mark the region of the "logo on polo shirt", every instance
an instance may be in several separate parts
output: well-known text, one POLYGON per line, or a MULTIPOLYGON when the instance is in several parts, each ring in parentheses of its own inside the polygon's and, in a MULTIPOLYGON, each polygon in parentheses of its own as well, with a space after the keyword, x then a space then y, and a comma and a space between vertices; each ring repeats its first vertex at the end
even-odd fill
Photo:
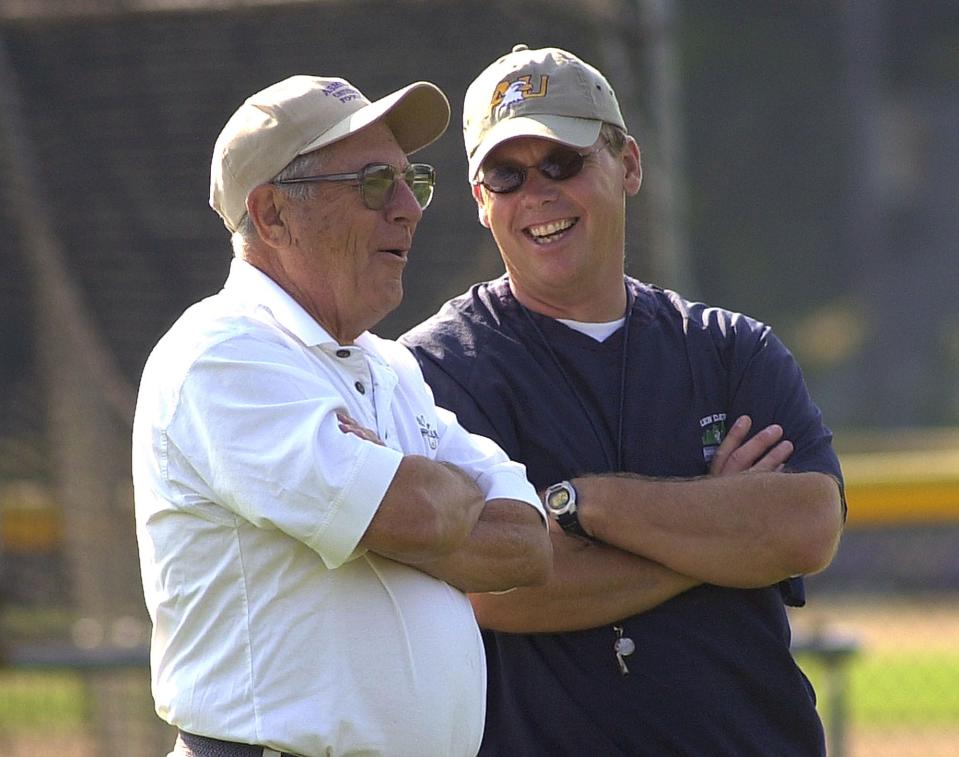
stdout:
POLYGON ((717 450, 726 434, 726 413, 715 413, 702 417, 699 422, 702 433, 702 448, 704 461, 708 465, 715 455, 717 450))
POLYGON ((421 414, 416 416, 416 421, 425 442, 431 450, 436 450, 438 446, 438 433, 427 420, 425 416, 421 414))

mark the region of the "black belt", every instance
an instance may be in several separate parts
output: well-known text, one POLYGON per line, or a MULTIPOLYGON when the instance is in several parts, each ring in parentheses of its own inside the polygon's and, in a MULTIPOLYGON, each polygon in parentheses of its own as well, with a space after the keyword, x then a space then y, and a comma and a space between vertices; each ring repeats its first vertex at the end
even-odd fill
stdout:
POLYGON ((262 746, 232 742, 188 733, 179 730, 175 747, 172 754, 176 757, 297 757, 297 755, 278 751, 262 746))

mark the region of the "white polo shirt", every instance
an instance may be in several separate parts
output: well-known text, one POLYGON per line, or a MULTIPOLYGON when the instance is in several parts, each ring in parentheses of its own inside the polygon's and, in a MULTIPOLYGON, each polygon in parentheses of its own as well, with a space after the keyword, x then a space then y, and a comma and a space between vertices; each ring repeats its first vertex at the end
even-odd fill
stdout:
POLYGON ((474 755, 479 748, 485 715, 485 658, 470 603, 462 592, 419 571, 357 547, 405 453, 452 462, 469 472, 489 499, 503 497, 522 500, 543 511, 522 465, 511 462, 492 441, 467 433, 450 413, 437 407, 413 357, 401 346, 365 332, 353 345, 341 346, 267 276, 236 258, 223 291, 189 308, 153 350, 142 377, 132 437, 137 530, 145 598, 154 625, 151 656, 153 692, 159 716, 183 730, 226 740, 258 744, 303 755, 474 755), (339 431, 335 414, 340 409, 378 433, 385 447, 339 431))

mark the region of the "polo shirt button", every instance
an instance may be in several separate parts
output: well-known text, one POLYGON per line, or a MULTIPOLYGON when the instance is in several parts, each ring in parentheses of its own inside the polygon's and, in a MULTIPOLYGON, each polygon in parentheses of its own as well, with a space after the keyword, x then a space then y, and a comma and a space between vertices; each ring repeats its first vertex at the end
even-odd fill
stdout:
POLYGON ((346 358, 350 356, 350 351, 346 349, 338 349, 336 352, 336 356, 340 358, 346 358))
POLYGON ((356 381, 355 385, 355 389, 361 394, 365 394, 365 387, 362 382, 358 381, 356 381))

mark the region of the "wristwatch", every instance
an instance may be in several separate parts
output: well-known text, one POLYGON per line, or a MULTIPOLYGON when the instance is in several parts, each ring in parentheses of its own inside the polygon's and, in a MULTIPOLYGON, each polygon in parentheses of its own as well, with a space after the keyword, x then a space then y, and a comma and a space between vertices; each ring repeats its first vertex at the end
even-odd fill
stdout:
POLYGON ((563 481, 547 487, 544 497, 546 509, 566 533, 592 539, 581 525, 577 512, 577 493, 571 482, 563 481))

